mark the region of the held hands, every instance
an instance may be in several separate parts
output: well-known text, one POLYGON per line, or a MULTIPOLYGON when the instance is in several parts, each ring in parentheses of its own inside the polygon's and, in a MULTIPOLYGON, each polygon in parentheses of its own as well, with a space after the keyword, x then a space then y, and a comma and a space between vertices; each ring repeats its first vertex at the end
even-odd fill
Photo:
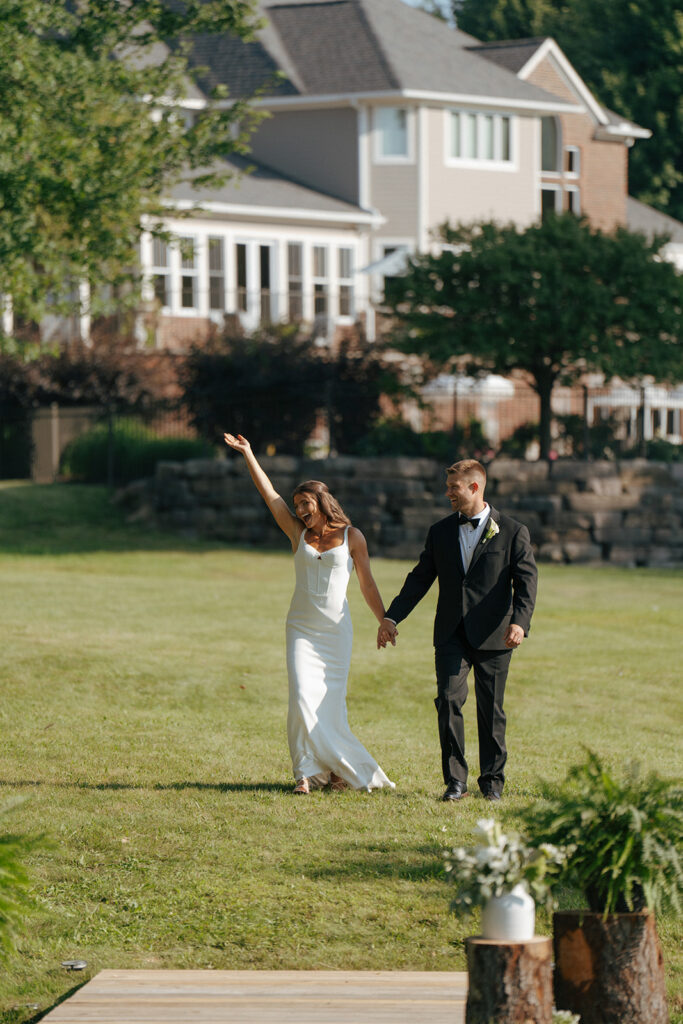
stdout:
POLYGON ((507 629, 504 638, 505 647, 509 649, 515 649, 520 646, 524 638, 524 630, 519 625, 511 624, 507 629))
POLYGON ((398 636, 398 631, 396 626, 391 620, 384 618, 380 624, 377 636, 377 648, 382 649, 386 647, 388 642, 393 646, 396 646, 396 640, 398 636))
POLYGON ((250 442, 242 435, 238 433, 237 437, 229 433, 224 433, 223 437, 226 444, 235 450, 244 454, 251 450, 250 442))

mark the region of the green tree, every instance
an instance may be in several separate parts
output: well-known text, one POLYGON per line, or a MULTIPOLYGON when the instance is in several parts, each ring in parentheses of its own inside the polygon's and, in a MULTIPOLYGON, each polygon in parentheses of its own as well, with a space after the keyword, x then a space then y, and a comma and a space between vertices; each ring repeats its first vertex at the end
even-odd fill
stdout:
POLYGON ((243 152, 256 116, 247 102, 223 103, 226 90, 215 89, 208 106, 190 121, 180 109, 202 71, 190 60, 193 33, 232 33, 248 39, 254 27, 250 0, 193 0, 171 5, 158 0, 89 0, 80 4, 61 0, 0 0, 0 293, 11 295, 17 312, 38 317, 48 301, 72 301, 76 282, 88 280, 96 300, 106 285, 115 291, 133 280, 142 225, 156 226, 164 215, 163 195, 175 184, 188 177, 206 187, 226 180, 216 159, 233 151, 243 152))
POLYGON ((624 116, 652 130, 653 138, 639 142, 629 156, 630 193, 679 219, 683 219, 683 15, 679 0, 554 0, 454 0, 458 27, 485 41, 547 35, 555 39, 599 101, 624 116))
POLYGON ((540 399, 541 455, 546 458, 550 449, 551 397, 554 384, 572 382, 584 371, 601 371, 609 378, 637 379, 648 374, 659 380, 683 380, 681 313, 683 306, 683 277, 660 254, 665 238, 651 240, 621 228, 609 234, 593 229, 585 220, 566 214, 523 228, 486 223, 454 227, 445 224, 440 232, 447 247, 440 255, 415 256, 406 276, 394 279, 385 300, 399 323, 395 343, 405 351, 420 353, 445 366, 458 356, 470 358, 472 367, 505 375, 516 369, 527 372, 540 399))

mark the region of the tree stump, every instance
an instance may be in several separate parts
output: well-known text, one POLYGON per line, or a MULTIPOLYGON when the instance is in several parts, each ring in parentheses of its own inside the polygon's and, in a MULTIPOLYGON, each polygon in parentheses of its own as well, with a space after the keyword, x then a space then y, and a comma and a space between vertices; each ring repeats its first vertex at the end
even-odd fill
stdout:
POLYGON ((555 962, 554 981, 555 1002, 558 1009, 565 1009, 581 1015, 581 1024, 665 1024, 669 1023, 662 955, 653 915, 646 912, 609 914, 606 919, 598 912, 558 912, 554 916, 553 938, 555 962))
POLYGON ((552 1014, 551 938, 537 936, 530 940, 522 942, 503 942, 474 937, 466 939, 469 985, 466 1009, 466 1024, 536 1024, 551 1024, 552 1014))

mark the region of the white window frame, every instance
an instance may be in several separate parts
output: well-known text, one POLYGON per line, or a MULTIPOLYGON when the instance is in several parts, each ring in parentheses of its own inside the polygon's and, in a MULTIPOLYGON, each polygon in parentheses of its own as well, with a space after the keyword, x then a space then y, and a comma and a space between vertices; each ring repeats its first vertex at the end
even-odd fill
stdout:
POLYGON ((571 178, 578 178, 581 173, 581 152, 580 147, 573 145, 568 145, 564 147, 564 155, 568 164, 570 154, 573 156, 576 170, 563 169, 566 177, 571 178))
POLYGON ((580 216, 581 212, 581 191, 578 186, 568 185, 565 189, 567 196, 567 211, 573 213, 577 216, 580 216), (569 195, 572 195, 576 197, 575 201, 576 205, 575 209, 570 209, 569 199, 569 195))
POLYGON ((541 195, 540 214, 543 215, 543 211, 542 192, 553 192, 555 196, 554 213, 562 213, 562 204, 563 190, 561 185, 557 184, 552 184, 543 182, 541 185, 541 195))
POLYGON ((415 162, 415 143, 414 112, 410 107, 402 106, 378 106, 373 109, 374 160, 375 164, 411 164, 415 162), (391 111, 404 111, 406 118, 406 153, 391 155, 383 153, 383 130, 380 121, 381 115, 391 111))
POLYGON ((444 161, 447 167, 468 168, 475 168, 479 170, 514 171, 518 169, 518 120, 514 115, 498 111, 482 110, 467 108, 447 108, 445 112, 444 143, 444 161), (475 156, 453 155, 453 127, 457 116, 459 142, 458 149, 463 152, 465 118, 474 118, 475 156), (480 155, 485 147, 487 120, 492 119, 493 139, 493 158, 480 155), (508 124, 509 158, 503 156, 503 122, 508 124))

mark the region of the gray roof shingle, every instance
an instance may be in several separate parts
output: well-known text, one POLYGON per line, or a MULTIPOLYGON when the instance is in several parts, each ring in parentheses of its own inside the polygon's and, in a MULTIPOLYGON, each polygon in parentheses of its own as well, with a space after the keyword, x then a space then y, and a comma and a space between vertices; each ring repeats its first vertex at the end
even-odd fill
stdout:
POLYGON ((545 40, 545 36, 518 40, 499 41, 488 43, 479 43, 469 48, 471 52, 475 53, 516 74, 520 71, 545 40))
POLYGON ((360 94, 410 90, 533 103, 559 103, 556 96, 517 78, 514 72, 477 52, 478 40, 399 0, 263 0, 262 12, 269 22, 256 41, 246 44, 235 38, 196 37, 192 60, 209 68, 200 83, 207 90, 222 81, 235 97, 248 95, 269 77, 274 84, 264 91, 270 96, 360 94), (273 76, 280 69, 287 79, 276 83, 273 76))
POLYGON ((301 184, 271 169, 236 154, 232 154, 212 169, 222 172, 227 171, 234 176, 218 189, 195 188, 188 182, 178 184, 172 189, 169 197, 173 202, 188 201, 195 203, 222 203, 245 207, 246 214, 249 207, 265 207, 271 209, 298 209, 320 214, 348 215, 350 219, 361 214, 367 217, 367 212, 359 207, 301 184))
POLYGON ((683 243, 683 223, 629 196, 626 202, 627 225, 629 230, 641 232, 651 239, 656 235, 666 234, 670 236, 672 242, 679 244, 683 243))

